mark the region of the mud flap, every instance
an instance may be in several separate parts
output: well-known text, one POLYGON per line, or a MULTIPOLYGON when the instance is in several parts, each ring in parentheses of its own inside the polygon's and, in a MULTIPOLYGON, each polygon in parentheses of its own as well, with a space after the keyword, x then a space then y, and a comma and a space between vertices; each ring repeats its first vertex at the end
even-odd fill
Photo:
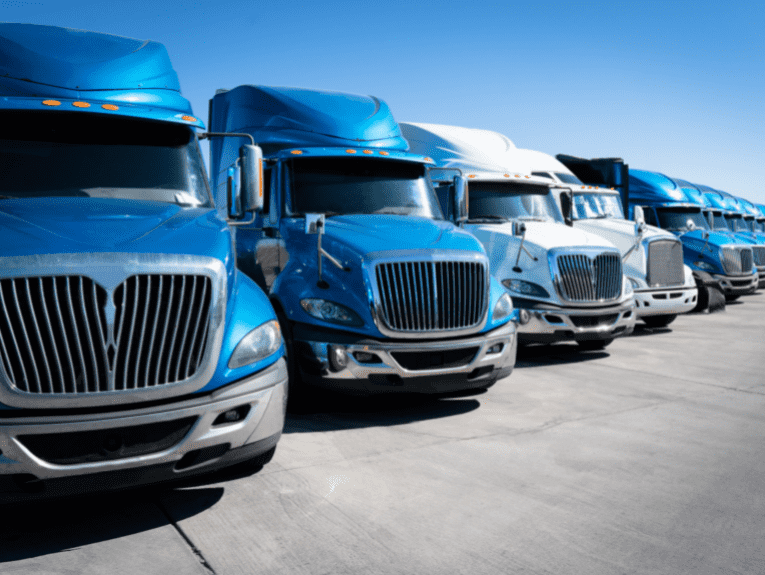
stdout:
POLYGON ((698 291, 697 305, 693 311, 696 312, 703 312, 712 313, 720 311, 725 311, 726 301, 724 292, 720 283, 705 272, 697 271, 693 271, 693 275, 698 291))

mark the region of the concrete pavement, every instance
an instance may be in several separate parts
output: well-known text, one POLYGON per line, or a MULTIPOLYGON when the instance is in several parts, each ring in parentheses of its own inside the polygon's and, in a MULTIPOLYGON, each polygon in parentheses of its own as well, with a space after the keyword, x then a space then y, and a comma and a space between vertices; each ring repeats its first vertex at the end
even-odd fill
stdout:
POLYGON ((241 477, 226 473, 185 486, 15 509, 16 518, 5 513, 0 540, 0 573, 217 573, 368 573, 535 573, 689 573, 765 573, 765 441, 765 295, 753 295, 729 306, 725 313, 679 317, 667 330, 642 329, 600 352, 579 353, 572 344, 522 349, 514 374, 482 395, 434 401, 391 399, 330 404, 317 414, 290 417, 274 460, 259 474, 241 477))

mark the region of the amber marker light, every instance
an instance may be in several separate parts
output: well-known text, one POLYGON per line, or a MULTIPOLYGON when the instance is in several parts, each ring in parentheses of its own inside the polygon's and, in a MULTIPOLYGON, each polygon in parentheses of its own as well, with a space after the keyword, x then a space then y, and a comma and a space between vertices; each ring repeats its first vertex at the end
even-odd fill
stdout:
POLYGON ((42 104, 48 106, 60 106, 61 104, 61 102, 56 100, 46 100, 42 101, 42 104))
POLYGON ((426 162, 434 163, 434 161, 433 159, 429 157, 425 157, 424 160, 426 162))
POLYGON ((505 172, 504 177, 509 178, 510 176, 510 175, 506 173, 505 172))
POLYGON ((71 104, 75 107, 82 108, 88 108, 92 105, 89 103, 80 101, 76 101, 71 104))
POLYGON ((387 156, 391 155, 388 153, 390 152, 383 151, 379 151, 380 155, 387 156))
POLYGON ((472 174, 468 175, 468 178, 476 178, 476 175, 475 174, 472 174))
POLYGON ((183 120, 189 122, 196 122, 199 120, 193 116, 185 115, 180 118, 183 120))
POLYGON ((524 177, 528 179, 530 179, 530 176, 526 175, 524 177))
POLYGON ((101 107, 106 110, 112 111, 116 111, 119 110, 119 107, 115 105, 111 104, 103 104, 101 107))
POLYGON ((363 153, 369 155, 373 154, 373 151, 371 150, 363 150, 363 153))
POLYGON ((356 152, 356 150, 352 149, 346 149, 346 153, 351 154, 355 154, 356 152))
POLYGON ((301 150, 292 150, 290 153, 293 155, 300 155, 304 152, 301 150))

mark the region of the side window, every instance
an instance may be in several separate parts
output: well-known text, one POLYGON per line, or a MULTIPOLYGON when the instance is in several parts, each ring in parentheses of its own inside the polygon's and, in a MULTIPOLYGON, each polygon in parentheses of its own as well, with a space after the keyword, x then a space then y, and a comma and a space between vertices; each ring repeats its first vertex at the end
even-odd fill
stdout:
POLYGON ((263 190, 264 200, 262 214, 270 214, 270 202, 272 179, 274 171, 271 167, 266 167, 263 171, 263 190))
POLYGON ((651 226, 660 227, 656 217, 655 212, 653 208, 644 206, 643 208, 646 224, 651 226))
POLYGON ((532 175, 535 176, 545 178, 553 181, 553 177, 549 174, 545 172, 532 172, 532 175))

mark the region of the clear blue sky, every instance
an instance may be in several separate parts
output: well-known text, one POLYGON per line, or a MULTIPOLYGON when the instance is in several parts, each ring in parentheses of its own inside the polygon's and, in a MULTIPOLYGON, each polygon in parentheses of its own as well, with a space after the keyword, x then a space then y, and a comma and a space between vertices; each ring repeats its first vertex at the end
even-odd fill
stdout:
POLYGON ((520 147, 590 157, 620 156, 635 168, 660 171, 765 203, 765 9, 762 2, 728 4, 721 2, 523 2, 450 1, 316 2, 194 0, 51 1, 0 0, 1 20, 66 26, 159 41, 166 45, 195 113, 207 121, 207 101, 217 88, 247 83, 325 89, 375 95, 387 101, 398 120, 442 123, 495 130, 504 133, 520 147))

